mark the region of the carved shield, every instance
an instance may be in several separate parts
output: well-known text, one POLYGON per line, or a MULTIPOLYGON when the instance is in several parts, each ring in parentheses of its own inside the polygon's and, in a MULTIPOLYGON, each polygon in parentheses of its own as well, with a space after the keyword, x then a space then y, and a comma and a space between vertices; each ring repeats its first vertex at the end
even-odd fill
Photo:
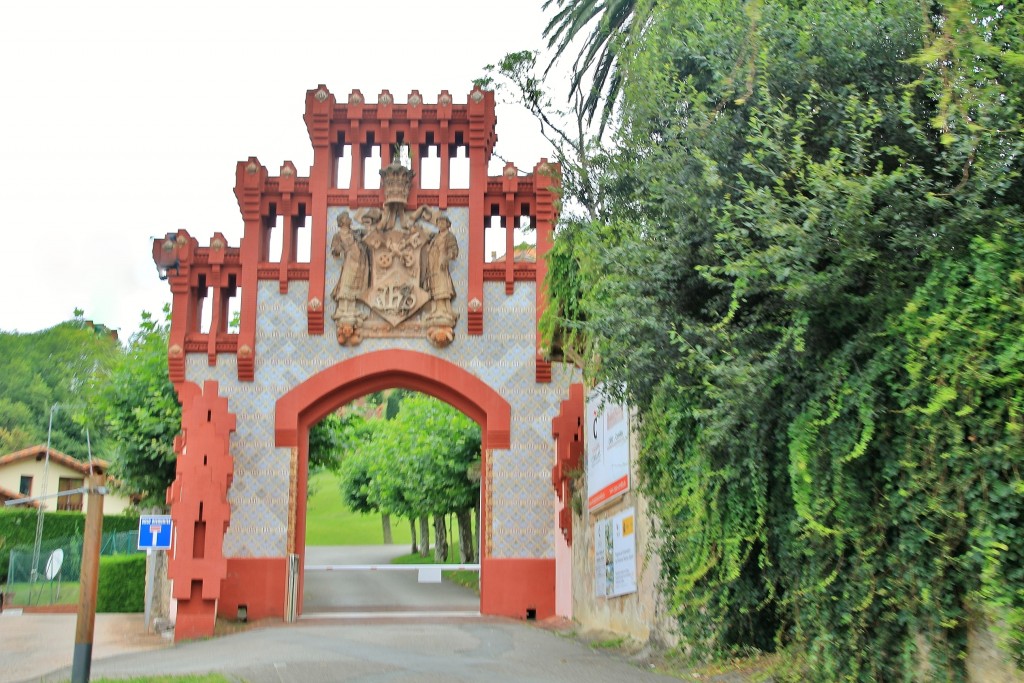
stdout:
POLYGON ((430 294, 421 287, 422 252, 427 236, 420 226, 410 230, 394 229, 368 236, 366 242, 370 248, 371 262, 371 280, 369 286, 359 299, 394 327, 417 313, 430 299, 430 294))

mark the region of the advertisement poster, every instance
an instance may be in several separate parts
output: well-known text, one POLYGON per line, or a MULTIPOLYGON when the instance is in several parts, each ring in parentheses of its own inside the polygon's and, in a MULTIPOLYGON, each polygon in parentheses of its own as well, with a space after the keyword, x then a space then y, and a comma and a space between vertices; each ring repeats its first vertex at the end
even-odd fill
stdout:
POLYGON ((588 431, 586 440, 587 464, 588 508, 592 510, 624 494, 630 489, 629 468, 630 461, 629 442, 629 419, 627 406, 606 401, 598 387, 588 398, 587 408, 588 431))
POLYGON ((631 508, 609 519, 595 522, 595 559, 596 563, 595 584, 595 592, 598 597, 615 597, 636 592, 636 573, 635 510, 631 508))

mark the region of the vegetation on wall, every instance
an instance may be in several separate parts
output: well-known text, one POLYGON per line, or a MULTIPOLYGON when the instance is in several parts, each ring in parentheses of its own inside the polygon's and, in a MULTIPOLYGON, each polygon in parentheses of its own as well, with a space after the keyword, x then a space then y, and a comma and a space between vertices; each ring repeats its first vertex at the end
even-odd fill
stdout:
POLYGON ((1024 21, 1016 5, 983 1, 717 0, 630 2, 632 21, 612 39, 623 99, 609 153, 593 154, 587 141, 562 147, 560 160, 574 178, 585 168, 595 191, 578 196, 566 185, 567 225, 559 231, 550 263, 551 342, 569 345, 592 378, 618 388, 640 416, 640 482, 660 523, 665 589, 688 651, 715 657, 751 649, 783 651, 793 680, 963 680, 968 629, 979 619, 996 623, 1004 649, 1024 659, 1024 446, 1022 442, 1024 283, 1022 132, 1024 21))

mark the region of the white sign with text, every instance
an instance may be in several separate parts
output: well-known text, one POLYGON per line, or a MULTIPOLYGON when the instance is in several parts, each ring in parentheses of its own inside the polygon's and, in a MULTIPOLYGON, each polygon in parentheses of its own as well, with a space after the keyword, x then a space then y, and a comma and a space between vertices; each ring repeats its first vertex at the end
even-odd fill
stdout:
POLYGON ((597 521, 595 525, 595 559, 596 563, 595 592, 598 597, 614 597, 637 592, 637 566, 635 532, 635 510, 630 508, 608 519, 597 521))
POLYGON ((588 431, 586 441, 587 463, 588 509, 592 510, 626 493, 630 487, 629 414, 626 406, 608 401, 598 387, 588 396, 587 407, 588 431))

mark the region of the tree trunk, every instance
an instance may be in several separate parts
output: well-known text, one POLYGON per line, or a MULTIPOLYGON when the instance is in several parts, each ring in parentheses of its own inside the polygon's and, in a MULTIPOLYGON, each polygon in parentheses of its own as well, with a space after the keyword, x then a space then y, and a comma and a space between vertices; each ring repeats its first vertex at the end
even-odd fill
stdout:
POLYGON ((473 506, 473 515, 474 521, 473 528, 474 530, 473 537, 479 539, 479 548, 478 559, 482 557, 483 541, 483 536, 480 529, 480 507, 478 503, 473 506))
POLYGON ((460 558, 462 563, 471 563, 475 562, 474 542, 472 528, 472 516, 470 508, 465 508, 456 513, 459 529, 459 538, 460 558))
POLYGON ((447 562, 448 547, 447 536, 447 532, 445 524, 445 515, 434 515, 435 542, 435 547, 434 556, 435 562, 440 564, 447 562))
POLYGON ((416 519, 410 516, 409 520, 411 536, 411 548, 410 552, 414 554, 418 552, 416 519))
POLYGON ((390 515, 386 513, 382 513, 381 517, 383 538, 383 543, 388 545, 393 544, 393 540, 392 533, 390 515))
POLYGON ((429 556, 430 548, 429 523, 429 518, 425 515, 419 518, 420 536, 420 545, 419 552, 422 558, 429 556))

